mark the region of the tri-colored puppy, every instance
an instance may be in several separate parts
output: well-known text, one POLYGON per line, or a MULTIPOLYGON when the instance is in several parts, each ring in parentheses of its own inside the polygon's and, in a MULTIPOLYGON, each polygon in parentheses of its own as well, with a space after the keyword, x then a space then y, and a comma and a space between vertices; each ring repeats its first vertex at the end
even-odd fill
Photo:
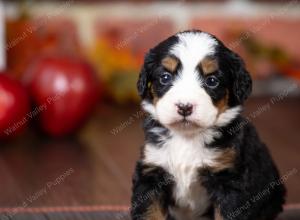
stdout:
POLYGON ((139 77, 138 90, 143 100, 142 107, 148 114, 144 122, 145 135, 146 139, 134 174, 131 214, 133 220, 152 220, 171 219, 180 220, 213 219, 217 216, 221 219, 256 220, 273 220, 281 210, 284 202, 285 189, 282 184, 273 184, 280 179, 278 172, 266 147, 260 140, 253 126, 240 115, 243 103, 251 93, 252 81, 241 58, 212 35, 204 32, 194 30, 179 33, 165 40, 149 51, 145 58, 145 62, 139 77))

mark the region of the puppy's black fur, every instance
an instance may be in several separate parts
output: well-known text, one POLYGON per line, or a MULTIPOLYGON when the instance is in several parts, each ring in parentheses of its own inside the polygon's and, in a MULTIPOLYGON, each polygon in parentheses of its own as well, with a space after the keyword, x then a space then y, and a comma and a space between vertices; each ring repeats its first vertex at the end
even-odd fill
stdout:
MULTIPOLYGON (((225 126, 213 128, 222 134, 204 147, 222 150, 230 147, 234 149, 236 156, 232 167, 216 171, 208 167, 198 167, 198 181, 207 191, 211 205, 199 218, 206 217, 214 220, 214 210, 218 210, 222 219, 235 220, 270 220, 275 218, 282 210, 285 194, 285 187, 281 184, 271 184, 280 181, 279 174, 266 147, 260 140, 255 129, 248 120, 239 115, 225 126), (269 193, 262 194, 266 189, 270 189, 269 193)), ((164 219, 175 219, 170 212, 170 207, 177 207, 173 194, 175 180, 169 172, 163 168, 152 164, 144 163, 144 149, 142 147, 140 159, 137 163, 133 181, 133 188, 131 214, 133 220, 164 219)), ((215 38, 218 43, 215 56, 219 64, 219 70, 216 74, 220 80, 220 86, 215 91, 209 88, 205 89, 214 102, 219 102, 229 91, 227 103, 228 108, 243 104, 251 92, 251 79, 245 67, 244 63, 239 56, 224 46, 222 42, 215 38)), ((160 85, 157 77, 164 71, 160 61, 168 54, 169 48, 178 43, 178 38, 174 35, 161 43, 150 51, 145 58, 145 62, 138 81, 138 90, 142 99, 153 102, 154 98, 160 98, 167 92, 172 85, 160 85)), ((162 147, 164 143, 171 135, 168 129, 150 115, 145 118, 144 127, 146 142, 154 145, 158 148, 162 147), (154 128, 160 128, 158 134, 149 131, 154 128), (161 136, 166 137, 162 141, 161 136)), ((180 63, 175 71, 180 71, 180 63)), ((196 33, 201 31, 188 31, 196 33)))

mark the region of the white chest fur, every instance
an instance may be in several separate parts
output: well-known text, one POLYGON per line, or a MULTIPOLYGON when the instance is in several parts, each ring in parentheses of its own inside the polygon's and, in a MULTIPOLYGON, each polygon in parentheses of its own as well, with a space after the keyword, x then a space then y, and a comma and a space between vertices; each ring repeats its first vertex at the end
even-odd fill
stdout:
MULTIPOLYGON (((175 182, 175 187, 173 191, 173 195, 176 201, 176 204, 180 207, 187 208, 190 210, 197 210, 197 214, 201 214, 201 211, 205 211, 209 205, 208 198, 206 191, 199 182, 198 169, 206 165, 212 166, 217 155, 217 152, 212 149, 204 148, 204 143, 212 140, 207 140, 207 137, 201 136, 191 138, 175 135, 173 135, 172 138, 168 139, 162 147, 158 147, 148 144, 145 147, 145 162, 160 166, 167 170, 174 178, 175 182)), ((211 135, 207 136, 211 139, 211 135)))

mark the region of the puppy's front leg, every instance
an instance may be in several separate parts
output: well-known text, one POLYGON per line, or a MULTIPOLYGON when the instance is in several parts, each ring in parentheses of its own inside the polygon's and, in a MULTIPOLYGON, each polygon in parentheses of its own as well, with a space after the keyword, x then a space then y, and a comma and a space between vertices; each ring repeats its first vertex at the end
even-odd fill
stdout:
POLYGON ((210 195, 215 207, 215 219, 218 220, 271 220, 275 219, 278 214, 281 210, 281 208, 284 190, 282 186, 279 186, 269 191, 263 191, 268 189, 267 181, 261 185, 255 184, 255 179, 251 179, 251 176, 244 172, 243 176, 235 175, 229 172, 215 174, 211 173, 207 175, 203 183, 206 187, 210 195))
POLYGON ((165 220, 167 217, 167 208, 166 206, 168 198, 169 193, 168 193, 171 188, 172 182, 167 173, 161 168, 155 166, 147 165, 143 164, 143 162, 138 162, 136 166, 135 174, 133 180, 133 190, 131 206, 131 216, 133 220, 165 220))
POLYGON ((144 193, 142 194, 146 195, 142 197, 140 193, 134 193, 131 211, 132 220, 165 220, 166 218, 166 213, 159 198, 160 196, 161 195, 153 196, 152 198, 152 195, 147 198, 148 194, 152 194, 150 189, 146 191, 144 188, 144 193))

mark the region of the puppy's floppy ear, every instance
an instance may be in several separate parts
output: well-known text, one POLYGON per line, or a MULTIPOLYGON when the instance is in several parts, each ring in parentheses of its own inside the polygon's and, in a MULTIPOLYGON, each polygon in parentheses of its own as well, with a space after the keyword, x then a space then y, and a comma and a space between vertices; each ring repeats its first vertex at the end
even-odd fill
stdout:
POLYGON ((139 78, 137 84, 138 94, 140 95, 142 99, 144 99, 148 96, 149 92, 149 86, 151 74, 152 70, 151 69, 153 65, 152 64, 150 52, 147 54, 146 55, 144 60, 144 64, 139 75, 139 78))
POLYGON ((139 78, 137 84, 138 93, 141 97, 143 99, 146 97, 148 88, 148 80, 149 76, 147 75, 149 75, 146 70, 145 67, 146 66, 143 66, 141 71, 139 75, 139 78))
POLYGON ((232 79, 232 92, 235 98, 236 105, 237 104, 243 104, 244 101, 248 98, 251 93, 252 89, 252 81, 251 77, 249 73, 246 69, 245 64, 241 57, 237 54, 232 51, 228 50, 228 54, 227 54, 230 58, 230 67, 232 79))

